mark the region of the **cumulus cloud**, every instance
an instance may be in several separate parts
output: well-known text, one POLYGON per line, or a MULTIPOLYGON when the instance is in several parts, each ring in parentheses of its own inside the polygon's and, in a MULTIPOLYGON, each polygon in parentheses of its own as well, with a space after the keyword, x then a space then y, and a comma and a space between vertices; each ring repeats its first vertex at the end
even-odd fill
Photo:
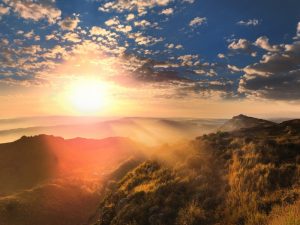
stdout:
POLYGON ((135 17, 135 15, 131 13, 127 15, 126 20, 129 21, 133 20, 135 17))
POLYGON ((163 10, 162 9, 161 14, 167 15, 170 15, 174 13, 174 12, 173 8, 168 8, 163 10))
POLYGON ((236 67, 238 66, 228 64, 227 67, 231 72, 231 73, 242 72, 243 70, 243 69, 236 67))
POLYGON ((298 38, 300 37, 300 22, 298 22, 297 29, 296 33, 298 38))
POLYGON ((139 21, 135 21, 134 24, 136 26, 144 27, 149 26, 151 26, 151 23, 149 21, 142 19, 144 20, 139 21))
POLYGON ((36 21, 38 21, 42 19, 45 19, 51 24, 55 23, 60 17, 61 15, 61 10, 55 7, 55 0, 46 0, 35 2, 37 1, 23 0, 3 0, 7 5, 11 7, 13 11, 19 15, 21 17, 25 19, 30 19, 36 21))
POLYGON ((134 39, 135 42, 139 45, 146 45, 148 46, 153 45, 157 43, 162 42, 164 39, 162 37, 156 38, 158 37, 149 36, 145 36, 140 32, 136 32, 138 33, 133 33, 128 36, 129 38, 134 39))
POLYGON ((269 52, 265 54, 259 62, 248 66, 244 68, 245 75, 241 78, 239 86, 239 91, 249 96, 254 97, 283 100, 300 100, 300 88, 299 90, 300 82, 300 42, 294 42, 294 43, 286 45, 284 49, 279 52, 269 52))
POLYGON ((269 38, 265 36, 261 36, 263 37, 260 37, 256 40, 255 45, 263 49, 271 52, 275 52, 280 50, 280 47, 277 45, 270 45, 269 40, 269 38))
POLYGON ((76 33, 69 32, 67 33, 63 36, 63 38, 64 40, 76 43, 80 42, 81 40, 80 36, 76 33))
POLYGON ((256 52, 252 49, 252 43, 249 41, 245 39, 239 39, 237 40, 236 40, 232 42, 228 45, 228 49, 235 51, 249 53, 247 54, 252 54, 250 55, 254 57, 256 56, 256 52))
POLYGON ((120 21, 115 17, 106 21, 105 22, 106 25, 109 26, 119 25, 120 23, 120 21))
POLYGON ((195 2, 195 0, 182 0, 183 3, 190 3, 191 4, 195 2))
POLYGON ((259 20, 257 19, 250 19, 248 20, 242 20, 237 22, 238 25, 247 26, 255 26, 259 25, 259 20))
POLYGON ((110 36, 115 37, 119 36, 115 33, 105 29, 97 26, 93 26, 90 31, 90 34, 92 35, 99 36, 97 35, 103 36, 107 36, 105 37, 110 36))
POLYGON ((218 58, 222 59, 227 57, 222 53, 220 53, 216 56, 218 56, 218 58))
POLYGON ((187 54, 188 55, 183 55, 178 57, 178 60, 181 61, 181 65, 184 66, 196 66, 200 64, 199 55, 195 55, 187 54))
POLYGON ((73 31, 77 26, 80 21, 80 19, 78 17, 74 18, 68 17, 63 20, 59 22, 60 27, 64 30, 68 30, 73 31))
POLYGON ((189 22, 189 26, 194 27, 199 26, 207 22, 207 18, 205 17, 196 17, 189 22))
POLYGON ((9 14, 10 8, 8 7, 6 7, 2 4, 0 4, 0 19, 1 17, 2 16, 8 14, 9 14))
POLYGON ((128 11, 137 10, 138 12, 143 14, 148 8, 152 8, 158 6, 166 6, 171 2, 174 0, 152 0, 138 1, 118 0, 114 0, 116 1, 111 1, 104 4, 99 7, 99 9, 100 11, 109 12, 113 10, 115 10, 119 12, 122 12, 126 10, 128 11))

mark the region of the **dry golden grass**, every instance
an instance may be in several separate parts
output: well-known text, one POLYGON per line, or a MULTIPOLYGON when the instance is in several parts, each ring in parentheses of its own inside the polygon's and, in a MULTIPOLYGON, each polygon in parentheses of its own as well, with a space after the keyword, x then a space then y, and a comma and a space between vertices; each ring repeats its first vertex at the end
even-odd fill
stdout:
POLYGON ((267 224, 270 225, 300 225, 300 201, 299 201, 293 205, 291 205, 284 207, 280 208, 276 208, 274 209, 269 223, 267 224))

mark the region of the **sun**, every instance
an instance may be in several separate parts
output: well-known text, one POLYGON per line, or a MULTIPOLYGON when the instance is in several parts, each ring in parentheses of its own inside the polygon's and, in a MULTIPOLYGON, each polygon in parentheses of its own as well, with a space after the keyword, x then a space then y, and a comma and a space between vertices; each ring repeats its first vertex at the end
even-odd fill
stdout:
POLYGON ((103 108, 106 102, 107 98, 106 90, 106 86, 102 83, 96 80, 92 79, 80 79, 70 85, 68 93, 69 97, 69 100, 73 108, 80 112, 89 113, 93 113, 97 112, 103 108))

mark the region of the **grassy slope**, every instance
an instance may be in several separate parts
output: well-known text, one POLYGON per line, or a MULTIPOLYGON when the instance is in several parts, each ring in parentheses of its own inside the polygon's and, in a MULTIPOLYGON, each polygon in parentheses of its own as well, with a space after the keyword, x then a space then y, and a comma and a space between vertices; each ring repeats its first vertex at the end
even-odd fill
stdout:
POLYGON ((159 224, 170 225, 176 224, 181 225, 221 224, 228 225, 260 225, 268 222, 269 217, 273 215, 272 209, 288 204, 292 204, 297 201, 299 195, 300 159, 300 124, 298 120, 269 127, 257 127, 229 133, 220 133, 205 135, 192 142, 179 152, 171 151, 172 157, 144 162, 126 175, 118 182, 111 186, 100 206, 97 225, 124 225, 128 224, 149 225, 159 224), (179 156, 174 161, 174 152, 179 156))

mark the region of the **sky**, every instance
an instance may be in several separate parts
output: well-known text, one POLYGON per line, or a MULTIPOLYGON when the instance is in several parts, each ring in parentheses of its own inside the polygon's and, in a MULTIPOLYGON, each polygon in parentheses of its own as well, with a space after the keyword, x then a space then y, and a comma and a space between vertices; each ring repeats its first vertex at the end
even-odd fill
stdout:
POLYGON ((229 0, 225 1, 219 0, 102 0, 1 0, 0 8, 0 118, 53 115, 143 116, 224 118, 242 113, 250 115, 266 117, 298 117, 300 109, 300 2, 296 0, 229 0))

